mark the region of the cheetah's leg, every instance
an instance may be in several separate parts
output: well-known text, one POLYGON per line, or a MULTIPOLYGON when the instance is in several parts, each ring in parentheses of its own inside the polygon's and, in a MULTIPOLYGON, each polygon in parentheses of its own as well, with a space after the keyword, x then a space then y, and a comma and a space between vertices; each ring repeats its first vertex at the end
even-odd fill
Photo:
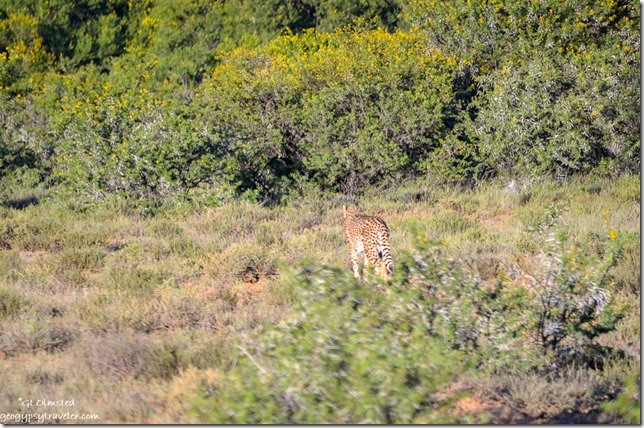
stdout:
POLYGON ((371 264, 366 257, 365 257, 362 270, 362 275, 365 276, 366 276, 369 268, 371 264))
POLYGON ((379 269, 376 269, 376 270, 385 281, 388 281, 389 277, 385 262, 381 260, 379 262, 379 269))
POLYGON ((385 262, 383 261, 382 269, 383 268, 385 282, 390 283, 392 280, 392 275, 391 271, 388 270, 385 262))
POLYGON ((360 278, 360 269, 358 259, 358 252, 354 250, 351 250, 351 255, 350 253, 351 258, 352 268, 354 275, 356 278, 360 278))
POLYGON ((369 248, 365 248, 365 271, 368 264, 374 267, 376 274, 380 274, 380 261, 378 255, 377 250, 374 245, 369 248))

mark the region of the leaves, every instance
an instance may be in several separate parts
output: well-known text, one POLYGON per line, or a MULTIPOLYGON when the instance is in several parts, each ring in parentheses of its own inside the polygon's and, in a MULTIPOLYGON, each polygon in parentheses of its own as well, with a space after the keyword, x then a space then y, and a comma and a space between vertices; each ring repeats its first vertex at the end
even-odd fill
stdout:
POLYGON ((367 187, 393 185, 409 178, 469 182, 495 177, 534 180, 547 175, 561 177, 592 172, 610 176, 639 171, 639 13, 633 3, 606 0, 521 2, 416 0, 400 2, 363 1, 348 5, 340 1, 293 2, 280 0, 259 3, 248 0, 182 3, 171 0, 127 3, 117 0, 72 4, 59 0, 50 5, 34 0, 23 7, 10 1, 0 16, 0 85, 4 130, 0 153, 8 181, 21 176, 36 178, 60 194, 75 194, 95 201, 109 194, 129 194, 133 200, 149 199, 158 205, 169 198, 214 200, 232 194, 275 203, 313 191, 360 195, 367 187))

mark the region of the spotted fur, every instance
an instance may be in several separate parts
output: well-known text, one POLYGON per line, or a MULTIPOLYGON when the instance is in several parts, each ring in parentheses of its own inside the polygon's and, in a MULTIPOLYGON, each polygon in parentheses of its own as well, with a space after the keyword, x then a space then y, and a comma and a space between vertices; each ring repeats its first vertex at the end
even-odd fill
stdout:
POLYGON ((363 254, 365 259, 375 268, 376 273, 388 280, 393 270, 393 264, 389 242, 390 231, 384 220, 378 217, 363 214, 359 208, 344 206, 344 230, 345 238, 349 248, 354 275, 359 278, 360 276, 359 261, 359 255, 363 254))

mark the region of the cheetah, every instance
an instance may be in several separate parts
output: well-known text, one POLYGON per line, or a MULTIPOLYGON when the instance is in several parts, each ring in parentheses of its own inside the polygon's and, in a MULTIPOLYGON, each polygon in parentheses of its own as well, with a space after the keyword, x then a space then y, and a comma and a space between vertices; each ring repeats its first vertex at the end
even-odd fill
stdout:
POLYGON ((385 280, 389 280, 389 276, 393 270, 393 263, 388 239, 390 234, 389 228, 384 221, 380 218, 363 214, 361 210, 357 207, 351 207, 343 206, 344 216, 344 232, 346 241, 349 247, 353 271, 356 278, 360 278, 360 272, 358 258, 360 253, 364 253, 365 258, 375 269, 376 273, 382 276, 385 280))

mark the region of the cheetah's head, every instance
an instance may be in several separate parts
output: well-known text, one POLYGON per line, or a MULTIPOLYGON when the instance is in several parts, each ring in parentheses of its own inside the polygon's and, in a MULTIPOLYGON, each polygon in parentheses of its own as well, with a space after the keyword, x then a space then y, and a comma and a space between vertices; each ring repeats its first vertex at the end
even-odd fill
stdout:
POLYGON ((344 218, 347 218, 348 215, 362 212, 362 210, 357 206, 349 206, 343 205, 343 210, 344 218))

